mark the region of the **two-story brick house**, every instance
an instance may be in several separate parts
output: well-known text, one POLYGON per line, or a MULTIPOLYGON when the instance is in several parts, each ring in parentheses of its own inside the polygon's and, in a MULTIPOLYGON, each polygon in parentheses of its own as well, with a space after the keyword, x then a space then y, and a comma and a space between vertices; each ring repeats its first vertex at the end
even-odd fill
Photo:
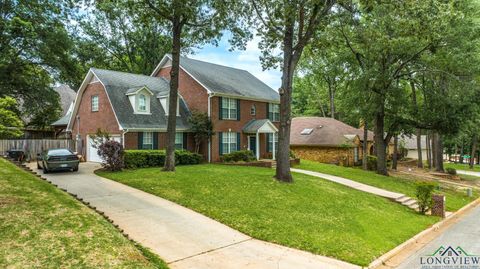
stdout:
MULTIPOLYGON (((189 132, 188 118, 192 111, 206 112, 213 122, 215 134, 208 143, 202 143, 200 152, 204 155, 206 160, 217 162, 222 154, 245 149, 252 150, 258 158, 274 158, 276 148, 279 114, 279 94, 247 71, 182 57, 180 61, 179 92, 180 97, 178 105, 176 147, 193 151, 194 145, 193 137, 189 132)), ((169 79, 171 64, 171 56, 166 54, 150 76, 91 68, 78 91, 73 113, 67 129, 79 140, 78 144, 82 144, 81 151, 89 161, 100 161, 92 145, 91 136, 100 128, 110 133, 114 139, 121 141, 126 149, 164 149, 166 144, 166 127, 168 107, 169 79)))

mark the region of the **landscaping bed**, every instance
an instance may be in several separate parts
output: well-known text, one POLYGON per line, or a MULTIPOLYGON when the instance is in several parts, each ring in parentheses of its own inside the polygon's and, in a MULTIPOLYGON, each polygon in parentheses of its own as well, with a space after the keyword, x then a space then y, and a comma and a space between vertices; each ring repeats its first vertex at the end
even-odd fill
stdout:
POLYGON ((142 247, 133 243, 127 239, 110 223, 102 217, 64 192, 13 165, 0 157, 0 268, 159 268, 166 269, 167 267, 158 257, 142 247))
MULTIPOLYGON (((395 192, 402 193, 414 198, 416 194, 416 182, 415 180, 398 177, 379 175, 372 171, 365 171, 359 168, 354 168, 342 167, 334 165, 320 163, 306 160, 302 160, 301 164, 295 167, 296 168, 329 174, 349 179, 369 185, 395 192)), ((479 197, 479 193, 475 190, 473 197, 468 197, 464 191, 458 191, 446 187, 442 185, 442 190, 436 190, 436 193, 446 195, 446 207, 447 211, 455 211, 457 210, 479 197)))
POLYGON ((178 166, 175 172, 162 172, 157 168, 147 168, 118 172, 96 171, 99 175, 167 199, 215 219, 233 228, 259 239, 295 248, 365 266, 375 259, 439 220, 437 217, 423 216, 399 204, 331 182, 306 175, 294 174, 295 182, 291 184, 281 183, 273 179, 274 170, 254 167, 230 166, 215 164, 202 164, 191 166, 178 166))

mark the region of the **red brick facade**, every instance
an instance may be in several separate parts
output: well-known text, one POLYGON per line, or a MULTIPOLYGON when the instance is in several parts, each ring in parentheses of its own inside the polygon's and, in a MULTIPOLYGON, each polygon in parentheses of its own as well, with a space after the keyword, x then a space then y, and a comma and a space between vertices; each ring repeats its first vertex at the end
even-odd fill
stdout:
MULTIPOLYGON (((219 132, 234 132, 241 133, 241 142, 240 148, 244 150, 248 149, 248 135, 241 132, 243 128, 251 119, 263 119, 268 118, 267 111, 267 104, 269 103, 247 100, 240 100, 240 120, 219 120, 219 97, 213 96, 210 103, 211 117, 216 135, 212 136, 211 149, 211 159, 214 163, 220 161, 219 142, 219 132), (251 109, 254 104, 256 112, 255 115, 251 115, 251 109)), ((195 110, 208 113, 208 95, 207 90, 181 68, 179 76, 179 92, 187 104, 190 110, 195 110)), ((267 153, 267 136, 264 134, 260 134, 260 144, 259 146, 261 158, 271 158, 271 153, 267 153)), ((159 70, 156 76, 161 77, 170 78, 170 73, 171 67, 166 67, 159 70)), ((201 148, 201 152, 207 154, 209 146, 205 143, 201 148)), ((274 123, 278 129, 280 124, 274 123)))
POLYGON ((95 134, 99 128, 111 134, 117 135, 122 133, 119 128, 114 112, 103 86, 100 82, 96 82, 87 85, 80 101, 77 114, 80 118, 78 122, 76 115, 73 116, 75 121, 74 121, 72 129, 72 136, 74 137, 79 133, 83 142, 82 153, 84 156, 86 153, 87 141, 85 136, 95 134), (98 111, 92 111, 91 104, 92 96, 96 96, 98 96, 98 111))

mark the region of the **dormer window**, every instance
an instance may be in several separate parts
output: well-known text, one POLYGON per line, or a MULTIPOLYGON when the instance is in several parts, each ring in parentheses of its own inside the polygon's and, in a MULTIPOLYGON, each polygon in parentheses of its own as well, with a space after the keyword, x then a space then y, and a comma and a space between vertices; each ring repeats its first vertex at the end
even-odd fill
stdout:
POLYGON ((144 94, 140 94, 139 96, 139 100, 138 111, 141 112, 147 112, 147 103, 146 99, 147 99, 145 95, 144 94))
MULTIPOLYGON (((163 95, 165 96, 160 96, 158 97, 163 109, 164 109, 166 117, 169 113, 169 96, 167 95, 163 95)), ((180 109, 179 104, 181 97, 182 96, 178 96, 177 101, 177 116, 180 116, 180 109)))
POLYGON ((134 88, 128 90, 126 94, 128 97, 133 109, 135 114, 150 114, 150 103, 151 96, 154 94, 145 86, 142 87, 134 88))

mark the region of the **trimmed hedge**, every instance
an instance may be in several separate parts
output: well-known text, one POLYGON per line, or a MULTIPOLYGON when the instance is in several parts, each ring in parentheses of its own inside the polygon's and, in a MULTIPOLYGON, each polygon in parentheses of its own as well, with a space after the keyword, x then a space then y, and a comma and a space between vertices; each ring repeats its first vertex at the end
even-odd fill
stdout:
MULTIPOLYGON (((164 165, 165 161, 166 154, 165 150, 125 150, 124 161, 125 167, 131 169, 149 167, 160 167, 164 165)), ((176 165, 186 165, 199 164, 203 159, 202 155, 184 150, 176 150, 175 155, 176 165)))
POLYGON ((247 162, 251 161, 256 160, 256 159, 252 151, 248 150, 242 150, 238 151, 232 152, 228 154, 223 154, 220 158, 222 162, 241 162, 239 161, 247 162))

